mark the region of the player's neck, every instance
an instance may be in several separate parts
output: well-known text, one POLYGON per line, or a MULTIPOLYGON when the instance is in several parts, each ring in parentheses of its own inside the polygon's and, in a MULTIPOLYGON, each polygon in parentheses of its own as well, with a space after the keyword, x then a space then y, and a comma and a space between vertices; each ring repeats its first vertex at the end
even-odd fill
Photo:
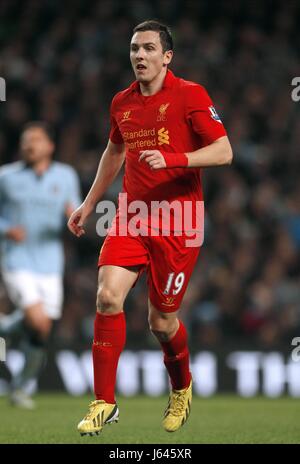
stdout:
POLYGON ((36 175, 40 176, 44 174, 46 172, 50 165, 52 161, 51 159, 46 159, 38 162, 33 165, 32 164, 32 169, 35 171, 36 175))
POLYGON ((150 82, 146 83, 140 82, 140 89, 143 96, 151 96, 155 94, 161 90, 166 76, 167 70, 167 68, 162 68, 162 71, 150 82))

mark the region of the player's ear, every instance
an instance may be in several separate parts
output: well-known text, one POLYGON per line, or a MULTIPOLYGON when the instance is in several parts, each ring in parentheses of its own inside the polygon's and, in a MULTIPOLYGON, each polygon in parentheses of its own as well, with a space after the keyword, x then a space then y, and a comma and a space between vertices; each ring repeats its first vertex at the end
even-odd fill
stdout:
POLYGON ((164 66, 168 65, 171 61, 173 56, 173 51, 171 50, 169 50, 164 53, 164 66))
POLYGON ((50 141, 49 146, 49 156, 52 156, 54 154, 55 148, 55 143, 52 141, 50 141))

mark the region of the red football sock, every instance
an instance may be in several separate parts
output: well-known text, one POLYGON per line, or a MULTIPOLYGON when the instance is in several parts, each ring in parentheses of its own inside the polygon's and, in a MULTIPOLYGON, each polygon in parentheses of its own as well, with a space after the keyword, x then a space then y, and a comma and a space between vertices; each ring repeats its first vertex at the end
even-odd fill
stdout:
POLYGON ((126 338, 126 322, 124 312, 113 315, 104 315, 97 312, 94 324, 94 339, 92 348, 94 372, 94 391, 97 400, 103 399, 108 403, 112 404, 116 403, 114 394, 115 388, 117 368, 120 355, 124 347, 126 338))
POLYGON ((191 373, 189 369, 189 352, 187 342, 187 333, 185 327, 181 321, 179 321, 179 326, 178 330, 173 338, 167 342, 160 342, 164 353, 164 363, 169 374, 173 390, 180 390, 188 387, 191 380, 191 373))

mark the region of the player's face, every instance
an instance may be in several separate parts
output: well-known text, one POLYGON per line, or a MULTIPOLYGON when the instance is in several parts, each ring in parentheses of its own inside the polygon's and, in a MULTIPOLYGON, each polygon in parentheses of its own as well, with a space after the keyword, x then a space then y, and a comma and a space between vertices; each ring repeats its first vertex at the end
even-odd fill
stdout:
POLYGON ((54 144, 49 138, 45 131, 41 128, 35 127, 37 128, 31 128, 24 131, 21 137, 20 146, 22 155, 26 162, 33 164, 46 159, 50 159, 53 153, 54 149, 54 144))
POLYGON ((171 50, 164 52, 161 43, 159 33, 155 31, 144 31, 142 32, 137 32, 133 35, 130 46, 130 59, 137 80, 140 82, 150 83, 164 69, 164 65, 170 64, 173 54, 171 50))

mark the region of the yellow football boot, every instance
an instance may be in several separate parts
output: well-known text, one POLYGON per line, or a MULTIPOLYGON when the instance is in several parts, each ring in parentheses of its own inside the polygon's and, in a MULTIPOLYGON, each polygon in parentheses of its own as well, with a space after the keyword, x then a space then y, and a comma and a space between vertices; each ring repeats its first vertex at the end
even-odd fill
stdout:
POLYGON ((117 404, 111 404, 107 403, 103 400, 96 400, 91 402, 89 406, 89 411, 82 421, 78 425, 77 429, 81 435, 89 435, 91 436, 99 434, 104 426, 113 422, 118 422, 119 418, 119 410, 117 404))
POLYGON ((169 398, 169 402, 164 414, 164 418, 162 422, 164 429, 168 432, 174 432, 180 428, 186 421, 190 413, 192 397, 192 379, 188 388, 180 390, 172 390, 169 398))

